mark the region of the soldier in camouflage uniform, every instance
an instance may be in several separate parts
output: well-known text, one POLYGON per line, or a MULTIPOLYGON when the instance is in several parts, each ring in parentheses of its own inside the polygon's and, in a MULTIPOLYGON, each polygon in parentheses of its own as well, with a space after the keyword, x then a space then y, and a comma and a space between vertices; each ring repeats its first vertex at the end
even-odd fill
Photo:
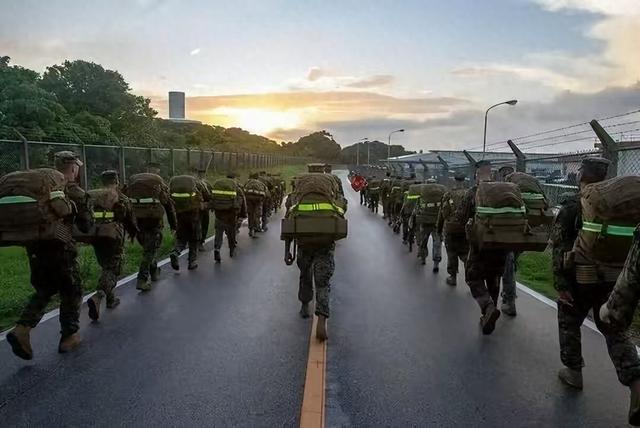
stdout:
MULTIPOLYGON (((60 353, 70 352, 82 342, 79 335, 79 318, 82 299, 82 286, 77 258, 77 250, 75 241, 65 242, 51 240, 31 244, 26 248, 31 272, 31 283, 35 291, 29 300, 14 328, 7 335, 7 340, 14 354, 27 361, 34 357, 30 341, 30 332, 41 320, 53 296, 58 293, 60 300, 60 312, 61 338, 58 349, 60 353)), ((55 166, 67 179, 65 194, 75 204, 75 214, 66 221, 73 222, 83 232, 88 232, 94 222, 89 200, 85 192, 77 183, 79 169, 83 164, 73 152, 63 151, 55 154, 55 166)))
MULTIPOLYGON (((561 361, 566 366, 558 372, 559 379, 567 385, 579 389, 583 387, 582 369, 584 362, 581 352, 581 327, 590 310, 593 310, 595 324, 605 337, 610 357, 616 369, 619 381, 626 386, 632 386, 634 391, 640 392, 640 386, 637 381, 640 377, 640 361, 635 347, 626 332, 608 329, 606 325, 601 321, 599 312, 601 305, 605 303, 615 284, 603 282, 591 285, 578 284, 576 280, 575 268, 567 254, 572 248, 582 226, 581 213, 581 205, 577 195, 570 197, 564 194, 563 202, 552 229, 554 285, 558 291, 558 319, 561 361)), ((601 158, 588 158, 583 160, 579 174, 580 187, 606 179, 609 161, 601 158)))
MULTIPOLYGON (((215 226, 214 249, 214 261, 219 264, 221 261, 220 249, 222 248, 223 238, 226 234, 229 247, 229 257, 234 258, 237 245, 238 223, 239 219, 247 217, 247 209, 246 200, 241 186, 236 181, 236 197, 238 201, 237 205, 241 208, 236 209, 220 210, 215 210, 215 226)), ((235 181, 236 175, 230 172, 226 177, 235 181)))
POLYGON ((447 254, 447 271, 449 275, 446 281, 447 285, 457 286, 457 276, 459 268, 459 258, 465 267, 469 249, 469 246, 464 228, 464 223, 456 219, 456 214, 461 208, 461 198, 455 197, 456 193, 460 193, 464 192, 464 184, 465 178, 464 174, 459 173, 454 176, 455 183, 454 187, 445 193, 443 197, 436 225, 436 231, 439 236, 444 236, 445 245, 447 254))
MULTIPOLYGON (((621 334, 628 330, 633 320, 640 296, 640 225, 635 230, 633 243, 623 269, 607 301, 600 309, 600 319, 609 331, 621 334)), ((640 426, 640 381, 635 380, 630 384, 631 396, 629 414, 629 423, 635 426, 640 426)))
MULTIPOLYGON (((500 310, 496 307, 500 289, 500 278, 504 271, 506 252, 502 250, 480 250, 472 239, 469 243, 470 248, 466 265, 466 281, 482 312, 481 323, 483 334, 491 334, 495 328, 495 324, 500 315, 500 310)), ((475 199, 478 186, 476 185, 466 192, 461 210, 461 219, 466 221, 475 218, 475 199)), ((489 161, 484 160, 477 163, 476 179, 478 183, 491 180, 491 165, 489 161)))
MULTIPOLYGON (((200 213, 201 220, 200 225, 200 231, 201 233, 199 251, 205 251, 205 243, 208 233, 210 221, 210 210, 205 205, 200 213)), ((210 194, 212 190, 212 185, 206 179, 206 170, 197 170, 197 178, 201 181, 203 186, 207 189, 208 193, 210 194)))
MULTIPOLYGON (((517 316, 515 301, 517 297, 516 288, 516 281, 515 277, 517 266, 517 260, 518 254, 512 252, 508 252, 506 257, 505 266, 505 270, 502 277, 502 296, 501 312, 509 316, 517 316)), ((502 166, 497 173, 497 179, 504 182, 509 174, 514 173, 514 168, 510 166, 502 166)))
POLYGON ((101 175, 101 180, 104 189, 115 189, 118 193, 119 199, 113 209, 114 218, 113 223, 118 229, 119 235, 117 239, 107 238, 96 238, 92 243, 97 261, 101 268, 101 272, 96 293, 88 300, 89 316, 94 322, 100 318, 100 308, 102 299, 106 297, 106 307, 112 309, 119 305, 120 299, 114 295, 114 290, 117 280, 121 273, 122 263, 124 255, 125 230, 133 240, 137 232, 137 225, 131 204, 128 198, 120 191, 118 173, 112 170, 106 170, 101 175))
POLYGON ((380 198, 382 203, 383 211, 383 218, 386 219, 390 216, 390 210, 389 203, 391 188, 391 176, 390 172, 387 172, 380 186, 380 198))
MULTIPOLYGON (((159 279, 160 269, 157 265, 157 253, 162 243, 164 223, 162 219, 147 219, 137 218, 138 228, 137 239, 143 250, 143 254, 138 273, 136 288, 141 291, 147 291, 151 290, 151 281, 155 282, 159 279)), ((168 186, 164 184, 161 191, 166 193, 166 197, 167 203, 164 207, 170 229, 175 233, 177 226, 177 222, 175 208, 170 197, 170 192, 168 186)), ((160 165, 156 163, 148 163, 147 172, 158 175, 160 174, 160 165)))

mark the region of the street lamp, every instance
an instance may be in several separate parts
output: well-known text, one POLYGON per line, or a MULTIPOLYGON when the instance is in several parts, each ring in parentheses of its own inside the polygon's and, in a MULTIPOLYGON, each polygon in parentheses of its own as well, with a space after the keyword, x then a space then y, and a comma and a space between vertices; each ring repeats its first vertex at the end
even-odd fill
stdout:
POLYGON ((388 139, 388 159, 387 157, 388 163, 388 167, 390 167, 390 161, 391 143, 391 136, 392 134, 406 131, 403 129, 399 129, 394 131, 393 131, 389 134, 388 139))
POLYGON ((356 145, 356 165, 360 166, 359 165, 359 148, 362 141, 365 141, 369 139, 367 138, 366 137, 359 140, 358 141, 356 145))
POLYGON ((484 159, 486 150, 486 144, 487 128, 488 112, 492 109, 498 106, 503 105, 508 105, 512 106, 516 105, 518 101, 514 99, 515 100, 511 100, 495 104, 491 106, 487 109, 485 113, 484 128, 483 150, 483 154, 482 159, 484 159))

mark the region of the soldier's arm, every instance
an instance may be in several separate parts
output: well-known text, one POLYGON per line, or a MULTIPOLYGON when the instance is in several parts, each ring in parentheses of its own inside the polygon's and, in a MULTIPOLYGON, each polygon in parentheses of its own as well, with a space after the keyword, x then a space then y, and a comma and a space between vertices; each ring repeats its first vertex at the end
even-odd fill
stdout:
POLYGON ((131 202, 124 194, 120 194, 119 206, 121 210, 120 216, 123 225, 126 231, 132 240, 137 234, 139 230, 137 224, 137 222, 131 202))
POLYGON ((575 239, 575 226, 577 208, 575 202, 568 202, 561 207, 554 221, 551 232, 552 254, 552 269, 554 277, 554 287, 559 291, 571 291, 573 284, 574 276, 571 269, 569 269, 565 260, 565 255, 572 250, 575 239))
POLYGON ((74 183, 68 186, 65 191, 70 200, 73 202, 76 208, 74 222, 81 232, 86 233, 90 230, 94 223, 92 203, 89 194, 84 191, 81 187, 74 183))
POLYGON ((461 207, 462 219, 467 220, 473 218, 475 214, 475 188, 470 188, 472 189, 468 189, 461 203, 461 207))
POLYGON ((161 191, 162 197, 162 201, 161 202, 165 210, 167 217, 168 222, 171 230, 176 230, 177 226, 177 217, 174 202, 170 196, 170 192, 168 186, 163 186, 161 191))
POLYGON ((636 229, 634 240, 629 254, 623 269, 618 279, 614 288, 607 301, 600 310, 600 316, 603 322, 607 324, 610 328, 616 331, 623 331, 629 328, 633 320, 636 308, 640 299, 640 227, 636 229))
POLYGON ((445 202, 449 200, 449 194, 445 193, 441 201, 440 208, 438 212, 436 224, 436 230, 438 234, 438 235, 442 236, 445 219, 445 214, 444 209, 449 205, 445 202))

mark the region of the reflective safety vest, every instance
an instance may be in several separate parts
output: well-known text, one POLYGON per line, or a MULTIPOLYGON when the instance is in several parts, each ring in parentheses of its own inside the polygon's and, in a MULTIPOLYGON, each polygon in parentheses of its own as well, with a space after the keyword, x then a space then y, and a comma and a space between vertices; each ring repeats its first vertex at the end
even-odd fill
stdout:
POLYGON ((227 197, 231 198, 235 198, 237 194, 237 192, 235 191, 219 190, 215 190, 215 188, 212 192, 213 195, 227 197))
POLYGON ((582 230, 589 232, 596 233, 613 236, 632 237, 634 236, 635 227, 625 226, 607 225, 603 225, 598 223, 590 222, 583 222, 582 230))

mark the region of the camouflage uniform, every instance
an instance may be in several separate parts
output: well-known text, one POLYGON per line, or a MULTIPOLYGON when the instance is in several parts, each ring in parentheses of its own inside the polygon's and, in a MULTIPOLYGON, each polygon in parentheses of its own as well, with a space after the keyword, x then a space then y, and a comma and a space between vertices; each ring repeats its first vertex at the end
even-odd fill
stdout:
MULTIPOLYGON (((175 260, 180 256, 181 252, 188 247, 188 260, 189 266, 194 266, 197 259, 199 247, 202 241, 202 212, 205 211, 208 219, 208 209, 204 209, 201 207, 199 208, 177 213, 176 218, 177 222, 175 246, 170 256, 175 260)), ((203 181, 197 179, 196 186, 198 191, 204 204, 208 204, 210 199, 210 194, 208 189, 203 181)), ((208 220, 207 221, 207 229, 208 227, 208 220)))
MULTIPOLYGON (((215 227, 214 248, 216 256, 219 257, 219 250, 221 249, 224 235, 226 234, 230 251, 230 255, 233 255, 237 244, 238 222, 238 218, 246 217, 247 213, 247 205, 243 190, 240 185, 236 183, 236 196, 237 200, 236 205, 240 207, 236 209, 220 210, 215 210, 215 227)), ((227 178, 234 178, 232 175, 227 178)))
MULTIPOLYGON (((27 246, 26 250, 29 259, 31 282, 35 292, 30 298, 19 319, 17 325, 33 328, 40 322, 53 296, 58 293, 60 300, 60 311, 59 320, 61 327, 61 334, 63 339, 76 333, 79 329, 79 318, 82 299, 82 285, 77 258, 77 250, 75 241, 66 242, 58 241, 41 241, 27 246)), ((92 211, 87 195, 81 187, 75 183, 70 183, 66 186, 65 193, 75 205, 76 213, 74 217, 69 218, 67 222, 74 222, 82 232, 88 232, 93 223, 92 211)), ((77 157, 71 152, 58 152, 56 156, 56 164, 77 161, 77 157)))
MULTIPOLYGON (((503 275, 506 258, 506 251, 502 250, 482 250, 481 252, 472 240, 469 244, 469 252, 466 265, 466 281, 470 289, 472 295, 475 299, 480 307, 483 315, 491 304, 496 305, 498 300, 500 289, 500 277, 503 275)), ((467 191, 463 200, 462 213, 462 218, 466 220, 473 219, 475 212, 475 202, 477 187, 476 185, 467 191)))
POLYGON ((635 230, 633 243, 623 269, 605 305, 601 306, 600 313, 602 321, 606 323, 610 330, 619 331, 627 330, 630 326, 633 320, 634 314, 640 298, 640 273, 639 269, 640 257, 640 225, 635 230))
POLYGON ((255 195, 247 199, 247 204, 248 226, 251 235, 261 229, 261 224, 262 214, 264 210, 264 206, 266 195, 268 191, 266 186, 254 176, 252 175, 245 185, 246 193, 255 195), (263 195, 260 195, 256 192, 263 192, 263 195), (251 189, 255 186, 255 190, 251 189), (249 184, 251 188, 247 187, 249 184))
MULTIPOLYGON (((203 246, 206 240, 208 233, 210 221, 210 212, 209 208, 205 207, 200 211, 200 245, 203 246)), ((201 179, 202 184, 206 188, 209 195, 213 189, 211 184, 205 179, 201 179)))
MULTIPOLYGON (((447 273, 451 276, 451 281, 456 278, 459 268, 459 258, 465 266, 469 250, 469 245, 463 228, 464 224, 460 225, 456 228, 452 226, 451 220, 457 210, 462 207, 453 205, 454 199, 451 192, 458 191, 463 191, 461 186, 456 188, 446 192, 443 196, 436 225, 436 230, 437 234, 444 237, 445 244, 447 255, 447 273)), ((464 180, 464 176, 457 176, 456 181, 460 182, 464 180)))
POLYGON ((608 329, 600 317, 600 307, 604 304, 613 288, 614 283, 602 283, 591 285, 581 285, 576 282, 574 270, 566 268, 565 253, 571 250, 581 227, 581 206, 577 195, 563 195, 562 205, 553 224, 552 235, 554 286, 560 292, 569 292, 573 300, 572 305, 558 299, 558 320, 561 362, 569 369, 580 371, 584 365, 581 350, 581 327, 590 310, 593 310, 595 324, 605 338, 610 357, 616 369, 619 381, 625 385, 629 385, 636 379, 640 378, 640 361, 635 347, 625 331, 608 329))
POLYGON ((301 303, 306 304, 313 300, 314 282, 315 286, 316 297, 315 314, 319 316, 324 316, 328 318, 330 314, 330 281, 335 269, 335 262, 334 257, 335 243, 327 245, 305 245, 301 244, 298 249, 297 260, 297 265, 300 270, 300 277, 298 297, 301 303))
MULTIPOLYGON (((150 279, 155 281, 159 272, 157 265, 157 253, 161 246, 163 237, 162 233, 164 228, 163 219, 137 218, 138 230, 136 238, 142 247, 143 253, 137 277, 138 283, 146 282, 150 279)), ((161 190, 166 196, 161 199, 167 201, 164 207, 169 225, 171 230, 176 230, 177 222, 175 208, 169 194, 170 194, 168 186, 164 184, 161 190)))
POLYGON ((387 176, 382 182, 380 186, 380 198, 382 203, 383 211, 383 218, 388 218, 390 215, 390 208, 389 203, 391 188, 391 179, 387 176))

